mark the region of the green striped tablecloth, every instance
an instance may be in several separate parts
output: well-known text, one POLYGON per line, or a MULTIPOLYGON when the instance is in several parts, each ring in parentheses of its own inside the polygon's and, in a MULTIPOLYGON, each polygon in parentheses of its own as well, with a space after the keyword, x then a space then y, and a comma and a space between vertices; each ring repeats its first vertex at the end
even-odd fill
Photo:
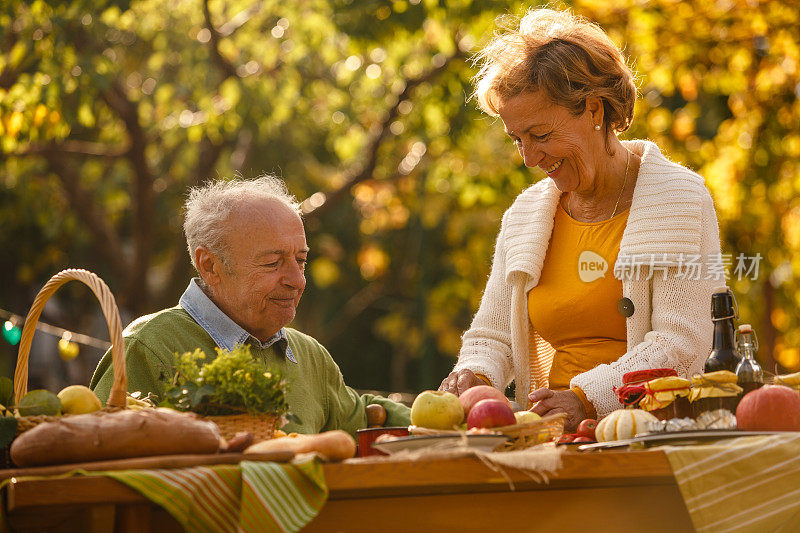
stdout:
POLYGON ((800 432, 766 436, 742 437, 706 445, 680 446, 666 446, 659 448, 665 451, 697 533, 720 532, 800 532, 800 432))
MULTIPOLYGON (((190 533, 258 532, 297 532, 314 518, 327 500, 328 492, 322 467, 318 459, 310 456, 303 460, 287 463, 256 462, 244 461, 236 465, 218 465, 173 469, 150 469, 94 472, 76 471, 58 477, 73 475, 97 475, 110 477, 124 483, 166 510, 190 533)), ((0 531, 7 531, 5 520, 0 515, 0 531)), ((42 477, 18 478, 19 479, 42 479, 42 477)))

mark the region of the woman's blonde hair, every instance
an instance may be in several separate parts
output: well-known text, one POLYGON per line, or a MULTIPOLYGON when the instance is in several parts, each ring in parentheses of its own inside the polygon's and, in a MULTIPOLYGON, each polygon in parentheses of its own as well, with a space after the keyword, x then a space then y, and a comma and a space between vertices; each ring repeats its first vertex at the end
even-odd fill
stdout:
POLYGON ((600 27, 567 11, 557 11, 550 9, 532 9, 521 20, 518 29, 510 28, 495 37, 476 57, 481 68, 474 80, 476 86, 475 95, 482 110, 496 117, 499 101, 530 91, 544 90, 553 102, 569 109, 577 115, 584 111, 586 99, 591 96, 598 96, 603 101, 605 127, 617 133, 625 130, 631 125, 636 94, 634 75, 618 48, 600 27))

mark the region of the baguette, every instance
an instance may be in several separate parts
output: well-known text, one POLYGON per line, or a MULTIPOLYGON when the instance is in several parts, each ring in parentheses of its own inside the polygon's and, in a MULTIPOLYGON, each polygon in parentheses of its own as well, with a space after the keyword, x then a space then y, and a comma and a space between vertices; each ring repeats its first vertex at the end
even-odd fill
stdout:
POLYGON ((229 453, 240 453, 254 442, 254 435, 249 432, 238 432, 229 440, 227 440, 223 437, 220 438, 220 452, 229 453))
POLYGON ((318 434, 300 435, 289 437, 276 438, 259 442, 245 449, 244 454, 261 453, 277 451, 290 451, 296 454, 304 453, 317 452, 329 461, 339 461, 354 457, 356 452, 356 443, 352 436, 343 430, 334 430, 318 434))
POLYGON ((217 453, 220 445, 219 431, 215 424, 200 420, 194 415, 163 408, 158 408, 68 416, 55 421, 40 424, 16 438, 10 447, 11 459, 18 466, 23 467, 96 461, 160 455, 217 453))

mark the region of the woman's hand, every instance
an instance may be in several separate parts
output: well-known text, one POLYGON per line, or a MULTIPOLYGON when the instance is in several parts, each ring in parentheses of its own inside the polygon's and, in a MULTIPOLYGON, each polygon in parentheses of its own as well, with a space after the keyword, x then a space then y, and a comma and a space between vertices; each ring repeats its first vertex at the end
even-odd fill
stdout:
POLYGON ((450 392, 458 396, 468 389, 475 386, 482 385, 486 383, 479 378, 469 369, 463 369, 456 372, 451 372, 442 382, 438 390, 450 392))
POLYGON ((565 423, 565 431, 570 432, 574 432, 581 421, 586 418, 586 413, 583 404, 575 393, 571 391, 553 391, 547 388, 540 388, 529 394, 529 399, 535 405, 529 410, 542 416, 549 414, 554 414, 562 412, 567 413, 568 417, 565 423))

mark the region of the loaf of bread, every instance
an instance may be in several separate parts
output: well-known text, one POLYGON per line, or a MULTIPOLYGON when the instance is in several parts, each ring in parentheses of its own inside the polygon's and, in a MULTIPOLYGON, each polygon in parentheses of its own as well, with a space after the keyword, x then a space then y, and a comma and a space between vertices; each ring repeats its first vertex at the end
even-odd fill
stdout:
POLYGON ((323 433, 282 437, 259 442, 247 448, 244 453, 264 453, 276 451, 290 451, 296 454, 316 452, 329 461, 339 461, 354 457, 356 452, 356 443, 351 435, 341 430, 334 430, 323 433))
POLYGON ((220 443, 219 430, 215 424, 201 420, 194 415, 163 408, 155 409, 127 410, 110 413, 96 413, 64 417, 56 421, 43 423, 27 431, 15 439, 10 450, 12 462, 21 467, 74 463, 160 455, 217 453, 220 443))

